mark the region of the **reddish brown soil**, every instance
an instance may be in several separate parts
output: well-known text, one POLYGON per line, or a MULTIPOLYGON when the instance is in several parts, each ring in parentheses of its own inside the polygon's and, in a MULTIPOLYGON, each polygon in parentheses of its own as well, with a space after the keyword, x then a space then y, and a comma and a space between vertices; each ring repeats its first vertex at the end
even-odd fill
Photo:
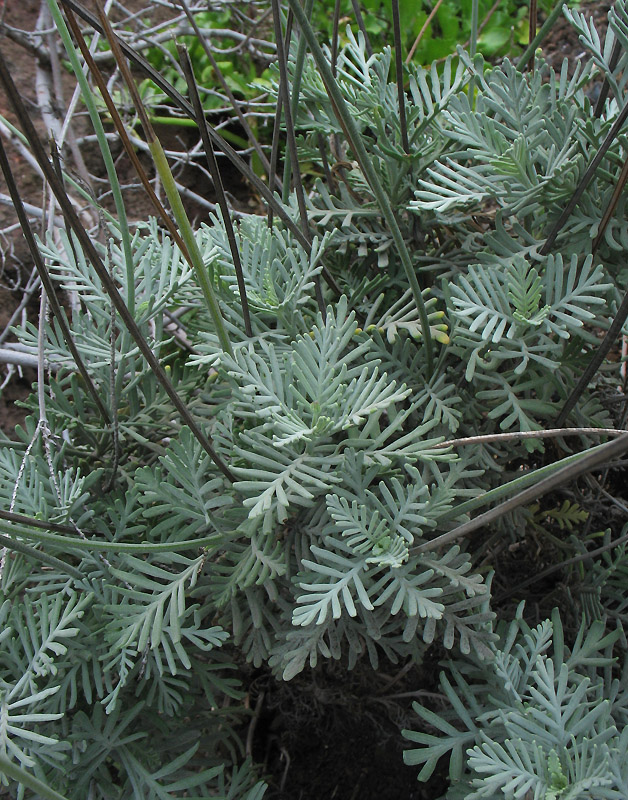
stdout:
MULTIPOLYGON (((0 237, 0 333, 4 330, 23 297, 24 288, 33 267, 32 259, 20 230, 16 227, 5 237, 0 237)), ((12 77, 28 109, 32 111, 32 119, 43 135, 44 128, 40 121, 35 84, 37 68, 36 57, 30 50, 14 41, 0 30, 0 47, 12 77)), ((22 400, 29 394, 35 375, 34 370, 24 369, 15 374, 0 395, 0 427, 8 436, 13 437, 16 425, 24 420, 24 410, 15 403, 22 400)), ((43 195, 42 183, 22 155, 3 139, 11 169, 23 200, 41 208, 43 195)), ((9 27, 23 31, 32 31, 36 26, 41 0, 0 0, 0 22, 9 27)), ((147 203, 143 194, 130 190, 126 196, 129 219, 143 219, 148 214, 147 203)), ((81 151, 90 172, 99 177, 104 177, 104 169, 98 148, 94 145, 81 151)), ((0 203, 0 231, 17 222, 15 211, 11 206, 0 203)), ((4 92, 0 90, 0 115, 17 126, 17 120, 4 92)), ((25 309, 28 317, 33 323, 38 319, 39 295, 37 291, 25 309)), ((122 184, 132 182, 134 177, 128 164, 122 159, 120 164, 122 184)), ((69 73, 63 73, 65 101, 69 99, 74 87, 74 79, 69 73)), ((128 0, 124 5, 133 12, 147 6, 146 0, 128 0)), ((0 173, 0 193, 7 195, 8 191, 4 178, 0 173)), ((0 386, 4 380, 7 368, 0 363, 0 386)), ((160 17, 167 18, 168 11, 158 6, 157 11, 160 17)), ((15 337, 9 336, 6 341, 14 341, 15 337)), ((35 221, 35 231, 40 232, 35 221)))
MULTIPOLYGON (((30 255, 19 230, 14 230, 7 239, 0 240, 0 333, 4 330, 13 313, 22 300, 24 286, 32 269, 30 255)), ((32 53, 4 37, 0 41, 2 52, 25 101, 33 110, 33 118, 38 117, 34 90, 36 67, 32 53)), ((15 401, 25 397, 34 378, 33 370, 24 370, 22 375, 16 375, 3 391, 0 400, 0 427, 10 436, 16 426, 23 418, 23 410, 15 406, 15 401)), ((5 144, 10 166, 23 196, 34 205, 40 205, 42 197, 41 183, 23 157, 11 147, 5 144)), ((31 30, 37 21, 40 0, 0 0, 0 19, 8 25, 24 30, 31 30)), ((0 231, 17 222, 13 208, 0 203, 0 231)), ((0 114, 11 122, 16 123, 15 117, 8 105, 4 92, 0 92, 0 114)), ((37 319, 37 298, 26 307, 30 319, 37 319)), ((5 182, 0 175, 0 192, 8 194, 5 182)), ((0 384, 4 379, 6 372, 4 366, 0 370, 0 384)))
MULTIPOLYGON (((564 17, 560 17, 555 24, 542 45, 544 55, 548 62, 555 70, 560 71, 564 58, 569 58, 571 73, 575 65, 586 56, 586 52, 574 29, 564 17)), ((595 0, 591 2, 585 2, 581 3, 579 10, 592 18, 602 38, 608 26, 608 12, 613 3, 608 0, 595 0)))

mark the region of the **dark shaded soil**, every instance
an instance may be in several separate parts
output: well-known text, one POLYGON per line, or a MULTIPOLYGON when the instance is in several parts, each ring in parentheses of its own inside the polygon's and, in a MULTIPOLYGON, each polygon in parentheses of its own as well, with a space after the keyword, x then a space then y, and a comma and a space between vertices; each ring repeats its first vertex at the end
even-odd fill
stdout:
POLYGON ((440 795, 447 786, 440 780, 440 787, 419 784, 416 778, 417 768, 403 765, 398 729, 359 713, 337 712, 333 717, 313 725, 304 725, 292 739, 291 747, 284 747, 274 761, 272 772, 284 781, 284 787, 270 792, 268 800, 314 800, 320 798, 347 800, 358 797, 362 800, 429 800, 440 795), (293 756, 287 761, 292 750, 293 756))
POLYGON ((344 664, 328 663, 287 683, 278 682, 268 676, 259 676, 251 682, 253 706, 263 693, 252 748, 253 757, 264 769, 270 784, 267 800, 317 800, 321 798, 343 800, 431 800, 442 795, 447 787, 445 763, 426 784, 417 782, 418 768, 404 765, 403 751, 410 743, 399 735, 401 729, 416 727, 416 716, 412 709, 413 695, 419 691, 438 692, 438 659, 444 655, 436 646, 427 652, 425 663, 420 668, 412 665, 393 665, 383 660, 380 666, 387 674, 374 670, 366 658, 349 671, 344 664))
MULTIPOLYGON (((567 58, 570 66, 570 74, 572 74, 576 65, 586 57, 586 51, 579 39, 576 31, 564 17, 560 17, 554 25, 542 45, 543 54, 549 64, 559 73, 564 59, 567 58)), ((581 3, 578 10, 590 17, 594 21, 598 32, 603 40, 608 24, 608 12, 613 3, 608 0, 596 0, 592 2, 581 3)))

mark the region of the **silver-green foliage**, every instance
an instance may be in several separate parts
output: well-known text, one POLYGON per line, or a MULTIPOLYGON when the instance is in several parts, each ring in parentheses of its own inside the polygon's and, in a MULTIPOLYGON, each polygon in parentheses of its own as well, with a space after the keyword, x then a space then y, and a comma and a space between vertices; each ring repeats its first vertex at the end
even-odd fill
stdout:
MULTIPOLYGON (((427 776, 441 755, 452 753, 453 797, 558 798, 572 797, 561 782, 593 781, 598 797, 610 798, 621 773, 623 696, 611 678, 608 656, 573 656, 609 646, 598 622, 569 654, 558 640, 558 619, 531 632, 519 619, 509 631, 494 629, 487 573, 475 567, 473 539, 430 549, 431 540, 469 518, 456 507, 514 478, 535 442, 441 448, 444 439, 546 427, 577 379, 579 365, 623 287, 618 248, 628 232, 620 207, 595 258, 590 254, 591 234, 600 219, 621 145, 615 145, 550 257, 538 253, 544 233, 569 196, 591 142, 600 142, 618 111, 611 101, 597 121, 581 88, 588 71, 570 80, 542 64, 525 76, 508 63, 490 69, 461 53, 439 69, 408 68, 410 154, 404 154, 389 50, 367 59, 363 41, 351 36, 338 61, 339 84, 397 214, 417 272, 424 278, 430 331, 423 331, 402 266, 369 187, 346 144, 312 61, 306 58, 297 123, 302 151, 322 168, 316 137, 323 133, 336 181, 316 184, 308 199, 310 219, 319 232, 308 249, 283 226, 260 217, 243 218, 235 230, 252 320, 248 337, 224 222, 218 214, 197 232, 197 241, 234 347, 225 355, 184 258, 154 222, 141 227, 133 239, 133 270, 125 265, 119 229, 111 223, 99 252, 124 296, 135 294, 135 320, 234 480, 230 480, 173 412, 170 401, 112 311, 109 298, 76 239, 62 233, 40 245, 52 274, 71 294, 70 326, 87 369, 113 421, 105 426, 83 385, 56 322, 45 322, 46 356, 53 369, 17 445, 0 442, 0 498, 10 511, 67 526, 56 535, 2 521, 0 532, 35 550, 0 550, 0 751, 72 798, 211 796, 257 800, 265 790, 241 755, 242 696, 232 662, 267 665, 284 680, 333 658, 347 665, 420 658, 433 641, 458 654, 442 687, 454 710, 449 718, 418 712, 443 735, 415 734, 425 747, 412 756, 427 776), (434 369, 427 368, 425 336, 436 341, 434 369), (324 265, 340 288, 340 297, 322 281, 324 265), (318 281, 324 286, 325 314, 314 300, 318 281), (60 560, 54 568, 38 559, 38 549, 60 560), (467 82, 473 75, 478 97, 471 108, 467 82), (183 337, 172 320, 176 312, 186 328, 183 337)), ((595 572, 597 611, 606 604, 622 620, 621 582, 626 570, 612 563, 612 581, 595 572)), ((588 425, 608 424, 611 416, 591 393, 571 420, 588 425)), ((18 332, 23 346, 36 352, 39 331, 29 324, 18 332)), ((499 530, 512 543, 519 534, 510 520, 499 530)))
POLYGON ((521 606, 513 623, 497 625, 498 640, 490 644, 494 657, 487 663, 469 659, 465 663, 453 662, 441 674, 440 685, 447 708, 435 711, 416 703, 415 710, 430 732, 404 731, 404 735, 418 747, 406 751, 405 762, 422 766, 418 778, 427 780, 442 757, 449 757, 450 788, 445 796, 446 800, 477 800, 496 797, 512 800, 557 800, 564 797, 573 800, 620 800, 628 792, 626 663, 617 664, 611 653, 621 631, 605 632, 604 622, 597 620, 588 626, 584 620, 571 647, 565 644, 559 612, 532 629, 523 619, 521 606))

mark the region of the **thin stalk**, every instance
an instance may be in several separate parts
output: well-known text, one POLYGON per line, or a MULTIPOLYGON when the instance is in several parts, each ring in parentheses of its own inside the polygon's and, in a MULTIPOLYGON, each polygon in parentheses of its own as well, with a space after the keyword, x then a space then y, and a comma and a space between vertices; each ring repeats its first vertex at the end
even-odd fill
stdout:
MULTIPOLYGON (((186 0, 177 0, 184 12, 213 69, 217 79, 228 98, 249 141, 255 150, 264 168, 269 176, 269 186, 270 184, 270 164, 261 146, 240 107, 240 104, 234 95, 226 81, 216 61, 204 35, 199 28, 186 0)), ((276 175, 275 178, 281 191, 281 183, 276 175)))
POLYGON ((544 23, 538 32, 530 42, 519 59, 517 68, 521 73, 525 70, 529 62, 534 56, 535 51, 553 26, 562 12, 567 0, 560 0, 549 15, 544 23))
POLYGON ((318 150, 320 155, 326 182, 330 188, 334 193, 336 190, 336 183, 330 169, 325 146, 325 141, 323 135, 319 132, 317 132, 316 137, 318 150))
MULTIPOLYGON (((214 144, 226 157, 267 203, 308 253, 311 251, 311 243, 303 234, 286 209, 273 193, 272 189, 264 183, 220 134, 205 121, 207 132, 214 144)), ((191 118, 195 119, 194 110, 189 102, 147 62, 143 56, 126 43, 116 37, 117 42, 124 55, 136 64, 140 70, 164 92, 181 111, 191 118)), ((98 19, 77 0, 60 0, 63 6, 71 9, 99 33, 105 33, 98 19)), ((341 291, 336 281, 324 264, 321 274, 332 290, 339 296, 341 291)))
POLYGON ((409 64, 413 56, 427 29, 443 1, 444 0, 437 0, 436 4, 435 4, 418 34, 406 58, 406 64, 409 64))
MULTIPOLYGON (((489 10, 479 25, 478 24, 477 32, 478 40, 486 26, 500 5, 503 0, 495 0, 494 4, 489 10)), ((464 50, 469 47, 471 39, 470 38, 461 45, 464 50)), ((447 58, 439 58, 433 63, 439 64, 444 62, 447 58)))
MULTIPOLYGON (((286 48, 289 46, 291 29, 291 17, 289 16, 286 34, 286 46, 282 34, 279 0, 271 0, 277 49, 277 54, 280 76, 280 91, 283 97, 283 106, 287 141, 293 173, 293 183, 296 196, 303 235, 310 243, 311 239, 305 197, 297 151, 296 136, 290 99, 290 87, 288 79, 286 48)), ((316 276, 314 280, 314 288, 317 305, 324 320, 326 316, 326 307, 319 278, 316 276)), ((284 176, 283 190, 284 196, 283 200, 285 205, 287 199, 287 193, 290 182, 284 176)))
MULTIPOLYGON (((4 329, 0 334, 0 344, 1 346, 11 333, 11 328, 21 316, 24 308, 29 304, 34 294, 38 289, 41 284, 41 280, 38 274, 38 269, 34 267, 21 294, 22 295, 20 301, 6 323, 4 329)), ((26 221, 30 224, 30 221, 27 215, 33 207, 29 204, 22 201, 18 192, 16 196, 20 199, 20 205, 25 214, 26 221)), ((16 208, 16 200, 9 195, 6 199, 10 200, 12 205, 16 208)), ((5 150, 5 159, 7 158, 5 150)))
MULTIPOLYGON (((49 148, 52 164, 55 171, 60 182, 63 183, 64 179, 63 170, 61 164, 61 159, 59 149, 56 141, 53 136, 50 136, 49 141, 49 148)), ((77 255, 70 234, 70 227, 67 220, 64 217, 66 235, 68 233, 68 239, 74 260, 77 262, 77 255)), ((49 229, 54 226, 55 223, 49 219, 47 223, 49 229)), ((106 223, 103 217, 100 223, 104 223, 103 230, 106 230, 106 223)), ((41 221, 45 220, 44 216, 41 221)))
MULTIPOLYGON (((112 431, 113 457, 110 474, 106 482, 103 486, 103 493, 107 493, 113 488, 119 465, 122 452, 120 441, 120 426, 118 400, 122 393, 116 390, 123 383, 120 373, 124 373, 124 369, 119 370, 116 361, 116 346, 118 334, 117 316, 115 306, 110 302, 110 338, 109 391, 109 401, 112 417, 112 431)), ((113 259, 111 251, 111 240, 107 239, 107 253, 111 277, 113 281, 113 259)), ((122 346, 126 352, 125 341, 122 346)))
POLYGON ((479 37, 488 23, 501 4, 502 0, 495 0, 494 4, 489 10, 484 18, 480 24, 478 28, 478 35, 479 37))
MULTIPOLYGON (((241 261, 233 227, 230 211, 212 143, 207 134, 206 128, 201 124, 199 126, 208 165, 221 211, 236 275, 246 334, 249 338, 253 336, 249 307, 241 261)), ((180 63, 188 86, 188 93, 200 121, 204 115, 188 52, 183 45, 177 45, 180 63)))
POLYGON ((67 798, 49 787, 39 779, 29 773, 13 761, 9 760, 5 755, 0 754, 0 772, 13 780, 17 781, 21 785, 33 791, 39 796, 45 800, 67 800, 67 798))
POLYGON ((80 88, 74 92, 70 104, 66 107, 64 96, 60 56, 56 36, 49 9, 48 8, 44 18, 44 25, 47 29, 46 34, 47 45, 51 56, 52 83, 57 104, 65 112, 63 120, 59 119, 59 126, 52 134, 57 140, 60 147, 64 147, 67 142, 75 168, 82 181, 89 190, 93 192, 92 180, 84 161, 83 156, 77 142, 72 123, 76 109, 76 104, 80 96, 80 88))
POLYGON ((538 18, 537 11, 537 0, 530 0, 529 19, 529 42, 532 42, 536 35, 538 18))
POLYGON ((72 576, 78 580, 84 580, 85 576, 79 570, 63 561, 42 551, 3 535, 0 535, 0 544, 3 548, 17 552, 28 558, 72 576))
MULTIPOLYGON (((280 80, 280 92, 282 96, 282 102, 288 150, 291 159, 293 172, 293 182, 297 197, 297 202, 300 216, 301 226, 304 235, 309 241, 310 235, 305 201, 296 146, 296 138, 290 100, 290 89, 288 77, 286 49, 282 32, 279 0, 271 0, 271 4, 274 24, 280 80)), ((289 189, 284 179, 284 204, 287 199, 286 193, 289 189)))
POLYGON ((471 7, 471 20, 470 29, 469 52, 472 59, 477 52, 479 16, 479 0, 472 0, 471 7))
POLYGON ((628 533, 617 539, 591 551, 586 552, 555 564, 536 574, 500 595, 495 599, 495 603, 499 604, 534 583, 547 577, 557 571, 576 564, 591 560, 608 551, 616 548, 628 542, 628 533))
MULTIPOLYGON (((339 29, 340 7, 340 0, 335 0, 332 22, 331 58, 331 67, 334 78, 337 76, 337 62, 339 43, 339 29)), ((307 16, 311 19, 311 13, 307 16)), ((300 40, 304 41, 303 36, 300 40)))
POLYGON ((364 22, 359 4, 359 0, 351 0, 354 13, 358 27, 364 37, 366 53, 369 58, 371 58, 373 54, 373 50, 370 41, 364 22))
POLYGON ((212 447, 209 441, 200 429, 185 404, 179 396, 160 363, 156 358, 111 278, 90 237, 81 223, 77 214, 65 191, 63 184, 59 181, 46 155, 36 130, 13 81, 4 56, 0 49, 0 83, 4 88, 28 141, 34 155, 64 214, 67 218, 84 252, 114 304, 123 321, 155 376, 190 430, 218 468, 231 483, 236 479, 212 447))
POLYGON ((100 21, 121 73, 129 90, 147 140, 147 144, 164 189, 190 258, 208 310, 214 324, 221 347, 228 355, 233 355, 233 351, 213 288, 201 255, 188 217, 186 213, 166 156, 148 118, 127 63, 118 45, 117 39, 102 6, 101 0, 95 0, 96 6, 100 21))
POLYGON ((557 425, 563 425, 571 411, 599 368, 614 342, 619 335, 628 316, 628 292, 627 292, 604 338, 596 350, 592 359, 583 372, 579 380, 566 401, 556 422, 557 425))
MULTIPOLYGON (((607 76, 604 79, 596 104, 594 111, 594 116, 597 118, 601 117, 604 107, 605 102, 608 96, 610 88, 610 83, 607 76)), ((609 63, 609 67, 611 71, 614 71, 616 67, 622 51, 622 46, 620 41, 617 37, 614 42, 609 63)), ((619 101, 619 97, 615 99, 619 101)))
POLYGON ((393 30, 394 39, 396 78, 398 99, 400 126, 402 146, 405 153, 410 155, 410 149, 407 130, 407 124, 405 108, 405 95, 403 73, 402 47, 400 25, 399 0, 391 0, 392 4, 393 30))
MULTIPOLYGON (((73 534, 76 532, 74 528, 68 525, 46 521, 13 512, 0 509, 0 520, 4 520, 18 524, 45 530, 50 530, 62 533, 68 533, 73 534)), ((97 535, 95 531, 86 531, 92 535, 97 535)))
POLYGON ((224 322, 220 308, 212 286, 211 281, 201 255, 196 239, 179 194, 166 157, 159 140, 155 138, 153 141, 149 141, 148 145, 157 171, 159 175, 175 219, 179 225, 182 237, 193 264, 196 277, 202 292, 208 310, 214 324, 220 345, 224 352, 232 356, 233 350, 224 322))
POLYGON ((166 210, 157 197, 146 173, 140 161, 135 148, 130 140, 118 111, 108 90, 106 82, 88 47, 72 10, 68 8, 65 13, 70 27, 92 76, 96 83, 110 115, 114 126, 122 144, 155 210, 186 259, 189 261, 189 255, 184 243, 166 210))
MULTIPOLYGON (((282 139, 281 132, 281 123, 283 111, 283 93, 279 90, 274 116, 270 160, 270 175, 269 184, 271 187, 278 172, 279 154, 282 139)), ((275 208, 273 204, 268 203, 267 222, 269 228, 273 228, 275 208)), ((290 171, 284 171, 284 176, 287 175, 282 184, 281 194, 283 203, 283 186, 290 183, 290 171)), ((289 158, 289 152, 285 152, 284 159, 289 158)), ((303 235, 299 228, 299 235, 303 235)))
MULTIPOLYGON (((469 44, 469 54, 472 60, 475 56, 477 51, 479 12, 479 0, 472 0, 471 7, 471 26, 469 44)), ((474 106, 475 78, 472 76, 469 82, 468 88, 469 102, 473 109, 474 106)))
MULTIPOLYGON (((612 441, 591 449, 584 454, 578 454, 577 460, 555 471, 557 464, 552 465, 553 473, 496 507, 461 525, 411 550, 413 554, 430 551, 459 539, 480 528, 485 526, 518 507, 534 501, 543 495, 593 469, 597 466, 628 450, 628 432, 612 441)), ((498 489, 512 488, 514 481, 498 489)), ((491 492, 486 492, 480 499, 485 501, 491 492)), ((461 505, 455 511, 457 517, 461 511, 461 505)), ((533 476, 538 477, 541 470, 536 470, 533 476)), ((522 476, 528 478, 532 476, 522 476)))
POLYGON ((552 228, 544 244, 539 251, 540 255, 547 255, 560 232, 566 223, 594 175, 598 167, 614 140, 616 139, 628 118, 628 102, 626 102, 611 128, 605 139, 580 180, 569 202, 552 228))
POLYGON ((542 438, 560 438, 578 435, 621 436, 627 432, 622 429, 586 427, 576 428, 559 428, 535 431, 517 431, 505 433, 480 435, 447 440, 435 445, 434 448, 442 448, 513 441, 542 438))
MULTIPOLYGON (((280 71, 280 81, 277 106, 273 131, 273 154, 275 170, 277 170, 279 155, 279 149, 281 142, 281 123, 284 112, 284 88, 281 82, 281 68, 280 71)), ((291 151, 289 146, 284 149, 283 160, 284 165, 281 195, 284 205, 288 204, 291 189, 295 189, 292 171, 291 151)), ((293 27, 293 16, 290 10, 286 20, 286 30, 281 39, 284 54, 289 54, 293 27)), ((277 30, 281 31, 281 24, 275 25, 275 14, 271 3, 271 8, 274 30, 277 37, 277 30)), ((296 109, 291 105, 292 119, 296 119, 296 109)), ((290 97, 290 87, 288 87, 288 93, 290 97)), ((309 232, 306 236, 309 240, 309 232)), ((279 47, 277 51, 279 58, 279 47)))
POLYGON ((56 0, 47 0, 55 24, 64 46, 82 93, 84 102, 89 114, 91 124, 97 137, 99 149, 106 169, 115 206, 121 237, 126 270, 126 305, 134 316, 135 310, 135 281, 131 239, 124 201, 114 162, 111 153, 100 115, 94 101, 93 94, 85 76, 69 31, 56 0))
MULTIPOLYGON (((283 98, 281 93, 279 93, 274 117, 273 132, 271 147, 270 170, 270 177, 269 184, 272 185, 277 172, 281 139, 281 122, 283 107, 283 98)), ((269 203, 267 216, 268 226, 272 228, 275 209, 275 204, 269 203)), ((303 236, 299 228, 299 236, 303 236)))
MULTIPOLYGON (((583 453, 576 453, 533 471, 528 472, 502 485, 464 502, 446 512, 441 516, 439 521, 447 521, 468 513, 508 496, 516 491, 520 491, 536 483, 541 479, 553 474, 556 470, 576 462, 583 457, 583 453)), ((596 452, 606 445, 602 444, 589 449, 586 453, 596 452)))
MULTIPOLYGON (((268 203, 273 206, 275 212, 309 253, 310 245, 303 235, 286 210, 277 200, 270 187, 263 182, 243 160, 224 138, 205 121, 208 133, 217 148, 228 157, 231 162, 240 173, 268 203)), ((171 99, 173 103, 189 117, 195 119, 195 113, 190 103, 166 80, 148 62, 142 55, 125 42, 116 38, 119 46, 125 56, 133 61, 149 79, 171 99)), ((82 19, 99 33, 104 34, 104 29, 96 16, 77 0, 60 0, 63 6, 71 9, 82 19)))
POLYGON ((628 180, 628 158, 626 158, 623 165, 612 195, 601 220, 598 227, 598 232, 592 246, 592 254, 595 254, 602 240, 607 227, 612 217, 628 180))
POLYGON ((156 543, 132 543, 107 541, 67 536, 23 528, 19 529, 0 521, 0 532, 12 536, 17 536, 44 543, 57 544, 65 550, 70 548, 79 550, 94 551, 130 552, 145 553, 168 552, 198 549, 216 543, 218 538, 216 534, 191 540, 176 541, 156 543))
MULTIPOLYGON (((270 163, 271 167, 271 175, 276 179, 278 171, 279 156, 279 152, 282 140, 281 129, 281 124, 283 112, 284 93, 280 85, 274 116, 270 163)), ((282 203, 287 204, 290 190, 291 179, 290 153, 289 149, 284 152, 284 165, 282 187, 280 190, 282 203)), ((269 204, 267 218, 268 226, 272 228, 274 217, 274 208, 272 204, 269 204)), ((292 14, 290 14, 286 32, 286 41, 288 45, 292 34, 292 14)), ((273 11, 272 6, 268 10, 271 14, 273 11)), ((309 237, 304 236, 309 243, 309 237)), ((269 181, 269 185, 272 185, 272 181, 269 181)), ((300 234, 303 235, 300 229, 300 234)))
MULTIPOLYGON (((306 53, 306 41, 302 35, 298 42, 293 83, 290 95, 291 109, 291 119, 294 125, 298 112, 300 89, 306 53)), ((289 146, 284 158, 283 193, 283 203, 287 202, 287 190, 291 183, 292 162, 291 149, 289 146)), ((324 320, 326 316, 326 308, 321 285, 320 278, 317 274, 314 278, 314 289, 318 307, 324 320)), ((297 157, 294 181, 296 185, 297 197, 302 197, 305 208, 304 192, 300 172, 300 167, 297 157)), ((289 46, 293 17, 290 11, 286 34, 286 50, 289 46)), ((309 17, 312 13, 314 0, 306 0, 305 11, 309 17)), ((310 240, 310 232, 306 222, 307 231, 303 234, 310 240)), ((282 104, 278 101, 279 117, 280 118, 282 104)), ((275 146, 275 164, 277 156, 277 146, 275 146)), ((325 276, 326 267, 322 271, 325 276)), ((296 151, 296 137, 295 139, 295 153, 296 151)))
POLYGON ((49 299, 51 309, 78 370, 86 385, 88 391, 106 424, 110 424, 111 418, 99 395, 97 390, 77 348, 56 294, 55 288, 35 240, 33 232, 10 167, 6 152, 0 138, 0 169, 4 176, 15 210, 32 258, 45 291, 49 299))
MULTIPOLYGON (((301 36, 298 42, 293 83, 291 92, 292 116, 293 120, 297 119, 300 89, 306 53, 306 40, 301 36)), ((291 175, 291 159, 290 152, 286 152, 284 159, 284 168, 283 183, 284 187, 290 185, 291 175)), ((312 15, 314 0, 306 0, 305 8, 305 12, 310 18, 312 15)))
MULTIPOLYGON (((271 188, 265 184, 243 160, 224 138, 205 121, 208 134, 213 142, 243 176, 264 199, 308 253, 311 249, 311 244, 274 194, 271 188)), ((194 110, 189 102, 166 80, 150 65, 144 57, 125 42, 117 39, 120 48, 126 57, 132 60, 149 79, 170 98, 173 103, 190 118, 195 118, 194 110)), ((98 19, 77 0, 60 0, 63 6, 71 9, 83 20, 100 33, 105 33, 98 19)), ((322 275, 335 293, 341 294, 339 287, 327 268, 323 266, 322 275)))
POLYGON ((405 242, 402 235, 388 197, 367 152, 356 124, 332 75, 330 67, 319 45, 313 30, 298 0, 288 0, 301 30, 307 41, 333 105, 335 113, 344 131, 363 172, 372 190, 381 212, 390 231, 412 291, 419 313, 426 352, 428 374, 432 373, 434 360, 433 355, 433 345, 430 335, 429 322, 419 283, 405 242))

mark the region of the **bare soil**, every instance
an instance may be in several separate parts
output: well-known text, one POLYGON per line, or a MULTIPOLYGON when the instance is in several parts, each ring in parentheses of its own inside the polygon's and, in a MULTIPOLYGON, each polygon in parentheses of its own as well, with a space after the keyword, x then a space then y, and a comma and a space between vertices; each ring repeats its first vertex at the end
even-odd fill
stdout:
MULTIPOLYGON (((32 267, 29 253, 20 231, 16 228, 0 237, 0 333, 4 331, 13 314, 22 301, 24 288, 32 267)), ((33 55, 19 45, 3 37, 0 44, 4 56, 25 100, 33 110, 33 119, 39 118, 34 90, 36 67, 33 55)), ((0 395, 0 428, 10 435, 23 419, 23 411, 15 403, 26 396, 35 377, 32 370, 25 369, 14 375, 0 395)), ((25 198, 34 205, 40 206, 43 197, 41 183, 24 158, 11 147, 6 147, 8 158, 19 188, 25 198)), ((34 28, 39 10, 39 0, 4 0, 0 5, 0 19, 8 25, 23 30, 34 28)), ((11 206, 0 203, 0 232, 16 224, 15 212, 11 206)), ((4 94, 0 92, 0 114, 14 124, 16 120, 4 94)), ((39 298, 35 297, 26 307, 25 312, 31 320, 37 320, 39 298)), ((4 179, 0 175, 0 193, 8 194, 4 179)), ((0 384, 4 380, 5 369, 0 371, 0 384)))
MULTIPOLYGON (((570 74, 572 74, 575 67, 580 61, 586 57, 586 50, 580 41, 576 32, 566 18, 560 17, 554 25, 542 45, 543 54, 548 62, 555 70, 560 71, 563 59, 567 58, 570 66, 570 74)), ((613 4, 607 0, 595 0, 591 2, 581 3, 579 10, 587 15, 595 22, 596 28, 602 38, 605 34, 608 24, 608 12, 613 4)))
MULTIPOLYGON (((25 287, 33 268, 32 259, 18 225, 14 207, 0 201, 0 336, 23 301, 25 287)), ((0 27, 0 47, 12 77, 44 141, 45 131, 39 111, 36 89, 37 57, 31 50, 15 41, 0 27)), ((0 429, 13 439, 16 426, 24 421, 25 410, 17 404, 29 395, 35 376, 35 370, 26 368, 12 368, 9 376, 7 366, 0 364, 0 386, 7 377, 6 386, 0 392, 0 429)), ((132 187, 137 181, 134 171, 121 146, 113 144, 112 151, 118 168, 121 184, 127 186, 125 194, 127 212, 131 221, 146 219, 152 210, 142 189, 132 187)), ((42 182, 19 150, 4 141, 10 166, 24 201, 40 209, 45 198, 42 182)), ((9 28, 28 33, 36 28, 41 0, 0 0, 0 22, 9 28)), ((88 170, 98 188, 106 189, 106 174, 100 152, 96 142, 82 146, 81 152, 88 170)), ((188 129, 162 126, 158 133, 164 146, 184 152, 193 144, 194 134, 188 129)), ((210 182, 197 170, 189 166, 176 175, 178 179, 201 196, 211 200, 212 190, 210 182)), ((25 316, 34 323, 38 322, 39 294, 37 290, 20 314, 20 322, 25 316)), ((4 92, 0 92, 0 115, 17 127, 17 120, 4 92)), ((207 219, 207 208, 188 202, 188 213, 196 223, 207 219)), ((63 73, 64 101, 71 97, 75 82, 71 74, 63 73)), ((156 6, 151 10, 155 22, 173 15, 166 7, 156 6)), ((146 0, 129 0, 124 4, 131 13, 147 7, 146 0)), ((0 193, 8 196, 8 188, 0 174, 0 193)), ((85 123, 80 120, 74 123, 76 133, 84 132, 85 123)), ((41 223, 32 218, 35 233, 41 232, 41 223)), ((112 205, 111 197, 104 196, 102 201, 105 207, 112 205)), ((236 178, 231 181, 237 192, 241 189, 236 178)), ((57 108, 57 115, 62 119, 65 108, 57 108)), ((150 170, 149 159, 144 157, 145 167, 150 170)), ((15 337, 9 334, 5 342, 15 341, 15 337)))

